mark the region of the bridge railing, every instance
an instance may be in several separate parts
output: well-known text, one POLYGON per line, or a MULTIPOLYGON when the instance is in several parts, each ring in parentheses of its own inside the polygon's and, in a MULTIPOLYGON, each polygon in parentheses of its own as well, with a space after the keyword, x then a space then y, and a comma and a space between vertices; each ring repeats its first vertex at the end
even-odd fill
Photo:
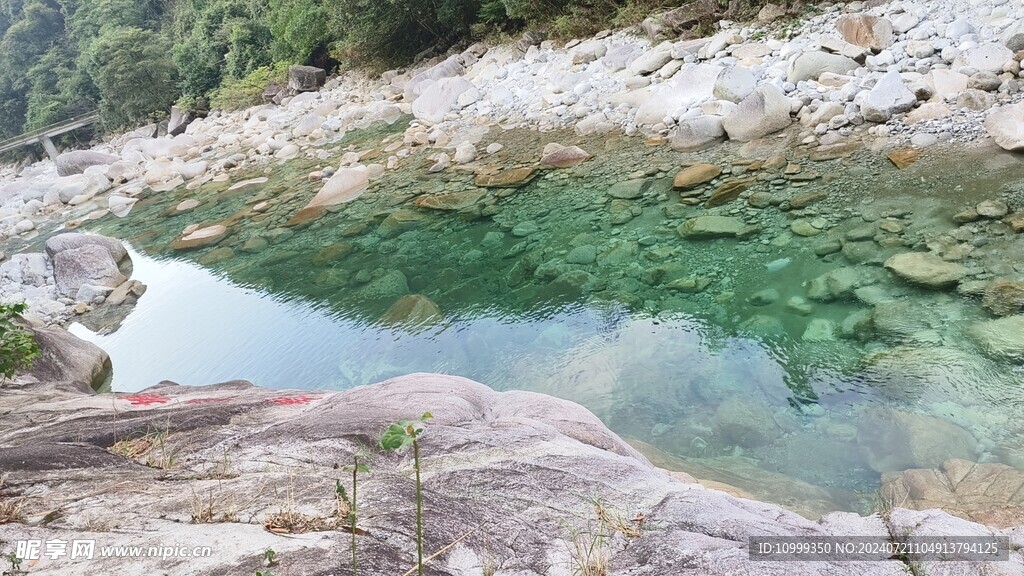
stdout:
POLYGON ((93 111, 75 117, 34 130, 6 140, 0 141, 0 153, 8 151, 21 146, 35 141, 46 135, 54 136, 72 129, 88 125, 99 121, 99 111, 93 111))

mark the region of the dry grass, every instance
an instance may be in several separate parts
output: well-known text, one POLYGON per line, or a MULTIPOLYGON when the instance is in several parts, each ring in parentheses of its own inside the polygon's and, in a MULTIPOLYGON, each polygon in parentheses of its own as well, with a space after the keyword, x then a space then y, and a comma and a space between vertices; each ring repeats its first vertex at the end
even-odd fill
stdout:
POLYGON ((162 432, 151 432, 139 438, 121 440, 108 448, 110 452, 153 468, 168 470, 175 466, 178 451, 167 444, 168 432, 162 432))
POLYGON ((590 525, 584 529, 570 529, 569 552, 572 562, 572 572, 574 576, 607 576, 610 556, 607 546, 607 538, 599 522, 598 526, 590 525))
POLYGON ((26 498, 22 497, 13 497, 4 495, 5 478, 0 477, 0 525, 15 523, 25 523, 26 498))
POLYGON ((192 496, 190 500, 190 506, 191 522, 195 524, 230 522, 238 522, 238 510, 234 505, 235 499, 232 494, 223 492, 222 486, 218 485, 217 489, 211 488, 204 493, 201 490, 198 494, 193 486, 192 491, 192 496))
POLYGON ((282 509, 267 516, 264 521, 264 529, 276 534, 297 534, 312 532, 336 530, 341 528, 341 521, 336 518, 329 518, 309 516, 292 509, 282 509))

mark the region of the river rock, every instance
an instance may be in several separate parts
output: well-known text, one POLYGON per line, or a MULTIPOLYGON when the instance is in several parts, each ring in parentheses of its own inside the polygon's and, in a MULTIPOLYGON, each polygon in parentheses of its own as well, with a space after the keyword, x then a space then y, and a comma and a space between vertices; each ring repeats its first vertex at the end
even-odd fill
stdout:
POLYGON ((834 269, 821 275, 812 280, 808 286, 808 297, 812 300, 826 302, 834 300, 851 300, 855 298, 855 290, 867 286, 877 283, 879 279, 879 271, 865 266, 851 266, 834 269))
POLYGON ((861 66, 856 61, 846 56, 819 51, 809 51, 799 55, 792 63, 786 81, 795 83, 807 80, 818 80, 821 75, 825 73, 845 75, 861 66))
POLYGON ((898 72, 892 71, 884 75, 873 88, 865 93, 866 95, 860 102, 862 113, 865 119, 872 122, 886 122, 895 114, 901 113, 910 110, 916 101, 915 95, 907 88, 898 72))
POLYGON ((542 165, 558 168, 568 168, 576 166, 593 157, 578 146, 567 146, 556 145, 556 147, 549 148, 545 147, 544 153, 540 161, 542 165))
POLYGON ((414 211, 408 210, 398 210, 388 215, 380 224, 377 229, 377 233, 384 238, 394 238, 405 232, 419 227, 425 220, 424 216, 414 211))
POLYGON ((337 171, 324 185, 304 209, 322 207, 351 202, 358 198, 365 192, 369 185, 369 180, 367 170, 360 168, 342 168, 337 171))
POLYGON ((907 168, 919 159, 921 152, 919 149, 909 148, 897 150, 890 152, 887 156, 888 158, 898 169, 903 170, 907 168))
POLYGON ((1000 74, 1004 65, 1013 58, 1013 52, 1005 46, 994 43, 988 43, 962 51, 953 62, 952 69, 957 70, 964 68, 985 72, 1000 74))
POLYGON ((1009 151, 1020 152, 1024 151, 1024 102, 1011 105, 1007 105, 992 109, 988 114, 984 124, 986 131, 1000 147, 1009 151))
POLYGON ((889 20, 863 13, 841 15, 836 24, 836 28, 846 41, 857 46, 869 49, 876 53, 887 48, 892 45, 895 39, 893 27, 889 20))
POLYGON ((678 235, 687 239, 706 239, 726 237, 736 237, 745 227, 743 221, 734 217, 710 215, 703 215, 686 221, 677 228, 678 235))
POLYGON ((58 156, 55 162, 57 172, 59 176, 69 176, 83 173, 87 167, 98 165, 111 165, 120 160, 119 157, 89 150, 76 150, 63 153, 58 156))
POLYGON ((632 179, 614 184, 606 191, 607 195, 617 199, 636 199, 641 197, 646 183, 646 179, 632 179))
POLYGON ((88 244, 75 248, 58 251, 53 258, 54 278, 58 295, 73 299, 84 285, 89 285, 113 289, 124 283, 127 279, 120 271, 117 263, 107 248, 97 244, 88 244))
POLYGON ((762 84, 723 119, 723 127, 731 139, 744 142, 760 138, 788 127, 791 123, 790 113, 791 107, 789 100, 778 88, 771 84, 762 84))
POLYGON ((389 270, 379 277, 370 281, 370 282, 360 290, 363 297, 371 299, 376 299, 399 298, 409 293, 408 283, 405 274, 398 270, 389 270))
POLYGON ((319 90, 324 84, 326 80, 326 71, 322 69, 310 66, 293 65, 288 68, 288 87, 294 92, 311 92, 319 90))
POLYGON ((865 410, 857 421, 857 441, 862 455, 873 470, 880 472, 901 471, 910 468, 929 468, 936 467, 949 458, 976 459, 979 452, 977 440, 966 430, 944 420, 927 415, 880 407, 872 407, 865 410))
POLYGON ((745 179, 735 179, 724 182, 717 188, 712 193, 705 204, 705 208, 711 208, 723 205, 732 201, 739 197, 755 179, 751 178, 745 179))
POLYGON ((1011 52, 1018 53, 1024 50, 1024 19, 1020 19, 1015 23, 1006 28, 1001 37, 1002 42, 1011 52))
POLYGON ((437 124, 443 121, 446 115, 454 109, 460 95, 475 88, 472 83, 462 77, 450 77, 437 80, 428 85, 412 104, 412 113, 418 119, 429 124, 437 124))
POLYGON ((475 179, 475 185, 483 187, 506 188, 513 188, 522 186, 529 182, 535 174, 536 169, 532 167, 521 167, 502 171, 496 174, 490 175, 484 174, 478 175, 475 179))
POLYGON ((880 493, 886 501, 897 503, 902 508, 917 510, 930 510, 939 509, 962 518, 998 528, 1011 528, 1019 525, 1024 517, 1024 471, 999 463, 980 463, 969 460, 950 458, 936 468, 919 468, 882 474, 880 493))
POLYGON ((1024 282, 1003 278, 999 278, 989 282, 985 288, 982 300, 982 307, 997 316, 1008 316, 1018 313, 1024 306, 1024 282))
POLYGON ((444 193, 423 195, 416 198, 413 203, 415 207, 427 209, 450 211, 455 211, 467 208, 476 204, 486 196, 486 193, 478 189, 444 193))
POLYGON ((674 178, 673 183, 673 188, 686 190, 691 189, 708 182, 719 176, 722 171, 721 167, 715 164, 702 163, 687 167, 677 173, 674 178))
POLYGON ((678 124, 671 140, 671 145, 674 150, 681 151, 695 151, 703 149, 718 142, 726 136, 722 117, 706 115, 697 117, 681 119, 678 124))
POLYGON ((210 246, 219 242, 227 236, 229 231, 227 227, 221 224, 216 224, 210 226, 199 228, 187 234, 184 234, 180 237, 172 242, 171 247, 176 250, 186 250, 200 248, 210 246))
POLYGON ((1003 359, 1017 362, 1024 361, 1024 315, 1015 315, 999 319, 976 322, 970 325, 968 329, 968 334, 977 341, 982 348, 988 355, 998 359, 1003 359))
POLYGON ((46 254, 53 260, 60 252, 94 245, 102 247, 117 264, 123 261, 128 255, 127 251, 122 243, 115 239, 99 235, 78 233, 71 232, 59 234, 51 237, 45 243, 46 254))
POLYGON ((920 252, 911 252, 894 255, 884 262, 884 266, 898 276, 911 283, 931 288, 942 288, 957 284, 967 273, 967 269, 960 264, 945 261, 940 257, 932 253, 920 252))
POLYGON ((739 103, 753 92, 757 85, 755 77, 749 69, 737 66, 723 68, 714 85, 713 94, 716 99, 739 103))
POLYGON ((441 311, 437 305, 427 297, 419 294, 409 294, 398 299, 384 314, 380 320, 382 324, 412 327, 434 324, 443 319, 441 311))

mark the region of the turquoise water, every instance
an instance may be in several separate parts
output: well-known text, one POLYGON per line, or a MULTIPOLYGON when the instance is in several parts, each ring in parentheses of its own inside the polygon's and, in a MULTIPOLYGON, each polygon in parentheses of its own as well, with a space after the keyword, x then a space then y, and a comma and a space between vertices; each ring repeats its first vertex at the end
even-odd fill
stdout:
MULTIPOLYGON (((809 238, 790 233, 794 211, 748 208, 743 198, 711 210, 681 202, 670 181, 682 162, 729 157, 684 155, 624 138, 580 143, 598 158, 573 169, 544 172, 520 189, 479 189, 463 170, 426 175, 430 161, 417 156, 373 184, 364 196, 309 223, 288 227, 289 221, 323 185, 305 178, 319 163, 300 159, 231 178, 235 182, 266 173, 269 182, 228 192, 229 182, 148 195, 126 219, 104 218, 89 227, 132 244, 136 277, 150 286, 134 312, 114 334, 95 335, 78 326, 74 331, 100 344, 114 358, 114 390, 137 390, 166 379, 192 385, 242 378, 275 388, 342 389, 412 372, 440 372, 470 377, 500 390, 528 389, 570 399, 589 407, 620 435, 652 445, 692 467, 693 473, 734 484, 764 498, 790 505, 789 497, 816 500, 807 508, 864 510, 872 504, 882 471, 937 464, 948 455, 1017 464, 1020 367, 986 358, 964 334, 966 325, 985 316, 976 302, 948 291, 926 291, 907 286, 879 266, 886 256, 954 232, 948 216, 960 209, 963 181, 1001 191, 970 174, 928 175, 927 197, 915 196, 921 174, 905 175, 869 159, 857 169, 840 160, 812 164, 827 177, 802 184, 769 175, 751 188, 783 198, 819 189, 831 197, 796 214, 829 230, 809 238), (738 216, 762 229, 749 239, 686 240, 675 231, 685 219, 709 213, 738 216), (805 300, 822 274, 851 265, 869 289, 828 302, 805 300), (187 225, 229 222, 232 233, 215 247, 176 252, 170 244, 187 225), (480 191, 480 200, 457 213, 418 209, 411 204, 419 194, 480 191), (441 312, 421 322, 388 309, 410 294, 422 295, 441 312), (638 198, 609 199, 612 183, 643 178, 638 198), (818 257, 814 250, 837 238, 852 238, 842 251, 818 257), (188 197, 203 202, 194 211, 175 216, 167 211, 188 197), (899 224, 900 232, 878 231, 883 220, 899 224), (258 214, 251 207, 266 200, 270 209, 258 214)), ((507 151, 481 163, 500 167, 529 162, 543 145, 533 133, 498 133, 507 151)), ((364 152, 396 137, 384 130, 359 133, 341 145, 364 152)), ((997 235, 985 250, 1006 242, 1008 251, 1015 239, 997 235)))

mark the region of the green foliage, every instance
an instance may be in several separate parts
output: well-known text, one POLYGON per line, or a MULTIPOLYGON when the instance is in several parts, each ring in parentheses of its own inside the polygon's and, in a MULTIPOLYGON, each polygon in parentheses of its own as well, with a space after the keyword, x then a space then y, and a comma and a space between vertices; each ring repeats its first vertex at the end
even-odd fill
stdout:
POLYGON ((230 110, 256 105, 262 102, 262 94, 268 85, 273 83, 284 84, 287 79, 287 64, 276 64, 272 66, 266 66, 255 70, 245 77, 237 80, 229 78, 211 95, 210 104, 215 108, 230 110))
POLYGON ((417 573, 422 576, 423 572, 422 504, 422 493, 420 471, 419 446, 418 440, 424 431, 425 422, 433 417, 430 412, 426 412, 418 420, 404 420, 391 424, 383 433, 380 440, 381 447, 386 451, 399 451, 411 445, 413 449, 416 490, 417 558, 417 573))
POLYGON ((0 304, 0 380, 13 377, 15 373, 31 367, 40 354, 40 350, 31 332, 15 322, 15 318, 24 312, 28 308, 23 302, 13 304, 0 304))
POLYGON ((177 98, 176 71, 169 56, 171 47, 170 40, 163 34, 138 28, 118 28, 103 33, 90 47, 87 57, 88 70, 98 88, 101 98, 100 112, 104 126, 111 128, 122 128, 145 121, 155 111, 166 111, 177 98))
POLYGON ((315 52, 324 48, 332 39, 328 24, 328 15, 318 0, 270 0, 270 9, 268 19, 269 28, 272 38, 272 56, 276 61, 299 62, 308 62, 315 52))
POLYGON ((353 464, 344 468, 352 473, 352 495, 350 499, 340 480, 336 480, 336 493, 339 503, 339 510, 342 502, 347 503, 349 511, 347 517, 350 523, 351 541, 351 549, 353 576, 358 576, 357 545, 357 535, 359 531, 357 526, 358 473, 369 474, 369 469, 360 459, 366 457, 364 452, 360 451, 353 454, 353 464))

